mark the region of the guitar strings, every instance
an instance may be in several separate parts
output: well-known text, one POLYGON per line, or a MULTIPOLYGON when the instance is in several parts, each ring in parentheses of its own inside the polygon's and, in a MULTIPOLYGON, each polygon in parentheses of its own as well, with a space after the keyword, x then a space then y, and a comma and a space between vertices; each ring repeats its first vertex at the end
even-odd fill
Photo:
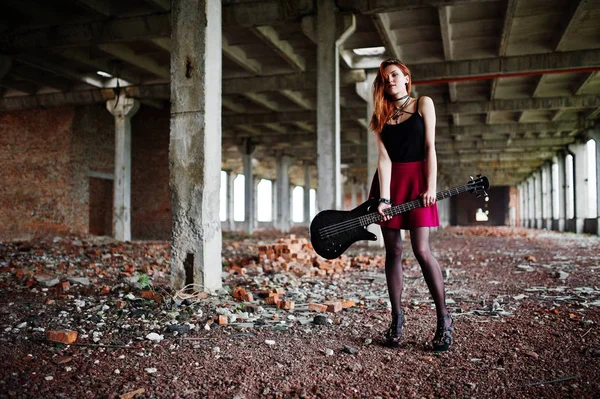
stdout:
MULTIPOLYGON (((318 231, 322 239, 326 239, 335 235, 340 234, 360 226, 365 226, 361 223, 363 220, 369 224, 378 221, 382 219, 381 215, 376 212, 372 213, 329 226, 319 229, 318 231)), ((390 213, 391 216, 408 211, 422 205, 421 200, 420 199, 386 209, 384 213, 390 213), (396 210, 400 210, 400 212, 395 213, 396 210), (390 209, 393 211, 388 211, 390 209)), ((447 194, 454 195, 467 191, 469 185, 465 185, 442 191, 436 194, 436 200, 445 199, 447 194)))

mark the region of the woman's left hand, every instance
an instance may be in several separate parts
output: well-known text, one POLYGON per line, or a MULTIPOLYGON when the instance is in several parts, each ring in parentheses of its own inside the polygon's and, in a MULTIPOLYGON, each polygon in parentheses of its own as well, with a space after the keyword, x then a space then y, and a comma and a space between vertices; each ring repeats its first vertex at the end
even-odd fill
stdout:
POLYGON ((423 206, 426 207, 433 205, 436 201, 436 194, 434 190, 428 190, 420 194, 423 204, 423 206))

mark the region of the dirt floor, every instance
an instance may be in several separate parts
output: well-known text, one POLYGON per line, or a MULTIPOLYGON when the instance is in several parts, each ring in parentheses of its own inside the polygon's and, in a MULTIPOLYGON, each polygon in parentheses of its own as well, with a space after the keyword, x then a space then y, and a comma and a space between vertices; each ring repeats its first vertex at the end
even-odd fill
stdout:
POLYGON ((479 228, 447 228, 432 234, 432 247, 446 278, 447 297, 455 321, 455 342, 448 353, 435 353, 428 349, 435 329, 435 313, 426 287, 407 240, 404 247, 404 307, 407 320, 401 348, 385 348, 382 336, 390 321, 381 249, 355 245, 339 260, 331 262, 316 258, 301 231, 285 237, 269 230, 251 237, 224 235, 223 245, 224 288, 208 298, 191 292, 175 292, 168 288, 169 242, 120 243, 102 238, 65 237, 27 242, 0 242, 0 358, 0 398, 291 398, 598 398, 600 390, 600 237, 513 228, 479 228), (69 345, 52 341, 56 330, 70 331, 75 341, 69 345), (339 312, 315 312, 316 305, 328 304, 333 311, 335 301, 345 307, 339 312))

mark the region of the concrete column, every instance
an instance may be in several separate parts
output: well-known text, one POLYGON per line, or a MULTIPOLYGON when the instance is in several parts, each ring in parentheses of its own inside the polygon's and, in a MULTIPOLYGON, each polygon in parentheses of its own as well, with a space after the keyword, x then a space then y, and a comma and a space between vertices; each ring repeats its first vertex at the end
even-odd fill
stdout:
POLYGON ((597 227, 597 235, 600 236, 600 125, 596 125, 596 127, 590 131, 590 137, 595 140, 596 150, 596 197, 597 205, 596 209, 597 227))
POLYGON ((351 185, 351 209, 352 209, 356 208, 357 204, 357 186, 356 179, 354 178, 352 178, 350 183, 351 185))
POLYGON ((311 181, 311 177, 310 164, 305 161, 303 165, 304 167, 304 177, 305 185, 304 183, 303 208, 303 220, 309 225, 311 221, 310 216, 310 197, 311 181))
POLYGON ((169 152, 173 221, 171 252, 171 283, 175 290, 192 283, 196 284, 195 289, 214 291, 222 287, 221 248, 222 244, 219 214, 220 198, 221 138, 221 107, 222 55, 221 0, 180 0, 172 2, 171 17, 171 58, 170 67, 171 107, 170 148, 169 152))
POLYGON ((243 172, 245 179, 245 188, 244 192, 245 206, 245 219, 244 223, 245 227, 245 231, 249 234, 253 233, 255 225, 255 208, 254 204, 255 192, 254 178, 252 164, 253 154, 256 148, 250 140, 245 140, 243 144, 238 148, 242 154, 243 168, 243 172))
POLYGON ((277 168, 277 194, 278 198, 277 209, 277 221, 278 219, 277 227, 284 233, 289 232, 291 222, 290 207, 291 203, 290 199, 289 168, 291 161, 291 157, 287 155, 283 155, 278 159, 277 168))
POLYGON ((566 167, 566 153, 562 152, 557 154, 558 174, 558 186, 557 188, 559 192, 558 199, 559 197, 559 207, 558 205, 559 212, 557 216, 558 221, 557 226, 557 230, 562 232, 566 230, 567 210, 567 200, 568 194, 567 190, 566 167))
POLYGON ((575 233, 584 233, 584 228, 585 218, 591 217, 588 210, 588 169, 587 150, 585 144, 569 144, 569 150, 572 151, 574 158, 573 167, 573 178, 575 194, 574 206, 575 212, 575 233))
POLYGON ((552 163, 546 162, 542 167, 542 175, 543 205, 543 228, 550 230, 552 229, 552 163))
POLYGON ((360 184, 361 196, 361 203, 365 202, 367 199, 367 192, 366 183, 362 182, 364 183, 360 184))
POLYGON ((558 215, 555 210, 556 206, 558 205, 556 201, 557 194, 559 189, 556 183, 557 173, 554 167, 554 164, 557 163, 557 158, 553 157, 549 163, 549 167, 550 175, 549 173, 550 191, 550 218, 551 222, 550 225, 550 229, 554 230, 558 230, 558 215))
POLYGON ((541 168, 536 171, 534 175, 535 179, 536 203, 535 207, 536 209, 536 229, 543 229, 543 205, 544 197, 543 199, 542 173, 541 168))
MULTIPOLYGON (((373 132, 369 130, 367 132, 367 180, 363 188, 363 202, 369 199, 367 197, 369 193, 372 180, 378 167, 378 150, 373 132)), ((367 122, 370 122, 374 109, 372 91, 373 83, 376 76, 376 72, 370 72, 366 74, 366 81, 356 84, 356 89, 357 93, 367 104, 365 117, 366 117, 367 122)), ((380 227, 373 224, 368 226, 368 230, 377 236, 377 241, 369 241, 367 245, 372 246, 384 247, 384 245, 382 233, 380 227)))
POLYGON ((231 231, 235 230, 234 209, 234 182, 237 176, 237 174, 230 170, 231 171, 226 171, 227 179, 226 195, 227 215, 227 221, 228 229, 231 231))
MULTIPOLYGON (((278 228, 278 216, 277 218, 279 197, 278 190, 278 185, 277 180, 272 180, 272 227, 276 229, 278 228)), ((277 160, 276 163, 277 165, 277 160)))
POLYGON ((114 236, 117 240, 126 241, 131 241, 131 117, 136 113, 139 108, 139 101, 127 97, 123 93, 113 100, 108 100, 106 106, 108 111, 114 116, 115 122, 115 151, 114 174, 113 221, 114 236))
POLYGON ((337 21, 337 10, 334 2, 327 0, 317 0, 317 117, 317 163, 318 181, 317 210, 332 209, 341 209, 342 203, 341 161, 340 148, 340 116, 339 93, 339 47, 355 29, 355 24, 351 25, 346 31, 340 32, 345 27, 337 21))
POLYGON ((523 183, 520 183, 517 187, 519 195, 519 224, 520 226, 524 226, 524 194, 523 183))
POLYGON ((261 179, 254 175, 253 178, 253 190, 252 188, 253 196, 253 221, 254 219, 253 227, 254 231, 258 226, 258 186, 261 180, 261 179))
POLYGON ((534 188, 535 186, 533 176, 530 176, 527 181, 528 189, 528 194, 527 198, 528 202, 528 228, 535 228, 535 192, 534 188))

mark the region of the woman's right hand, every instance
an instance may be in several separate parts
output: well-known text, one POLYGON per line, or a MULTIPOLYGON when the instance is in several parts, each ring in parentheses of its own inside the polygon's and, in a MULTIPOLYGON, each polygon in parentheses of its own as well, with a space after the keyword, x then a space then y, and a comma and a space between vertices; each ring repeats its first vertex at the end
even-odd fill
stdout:
POLYGON ((386 215, 384 214, 384 210, 390 208, 391 206, 391 205, 383 203, 379 203, 377 210, 379 214, 383 217, 383 221, 387 221, 391 219, 391 216, 386 215))

